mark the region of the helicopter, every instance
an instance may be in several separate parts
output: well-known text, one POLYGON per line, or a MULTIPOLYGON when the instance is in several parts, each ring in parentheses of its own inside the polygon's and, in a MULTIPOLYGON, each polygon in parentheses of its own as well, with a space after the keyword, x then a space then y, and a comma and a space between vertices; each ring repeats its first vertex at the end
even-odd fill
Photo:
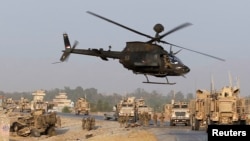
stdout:
POLYGON ((189 23, 184 23, 161 35, 159 34, 164 31, 164 26, 158 22, 153 28, 156 33, 154 37, 151 36, 138 31, 106 18, 95 13, 88 11, 86 12, 89 14, 111 23, 135 33, 146 37, 150 39, 146 42, 140 41, 130 41, 126 42, 125 48, 121 51, 111 51, 111 45, 107 51, 102 48, 75 49, 79 42, 77 41, 74 42, 73 46, 71 46, 68 34, 66 33, 63 34, 63 38, 65 47, 65 50, 62 50, 63 53, 60 59, 60 63, 68 60, 70 54, 76 54, 93 56, 100 57, 103 61, 108 61, 108 59, 118 59, 123 66, 125 68, 132 71, 135 74, 140 74, 144 75, 147 80, 142 83, 158 84, 166 84, 173 85, 177 83, 173 82, 169 82, 167 76, 181 76, 185 77, 184 75, 190 72, 190 68, 182 63, 182 61, 175 55, 183 49, 198 53, 206 56, 214 58, 221 61, 225 61, 225 60, 217 57, 200 52, 196 51, 173 44, 163 40, 162 39, 166 36, 177 31, 193 24, 189 23), (148 76, 152 76, 166 79, 166 82, 154 82, 149 80, 148 76), (159 43, 170 45, 170 52, 166 51, 159 43), (174 53, 172 50, 172 47, 177 47, 182 49, 174 53))

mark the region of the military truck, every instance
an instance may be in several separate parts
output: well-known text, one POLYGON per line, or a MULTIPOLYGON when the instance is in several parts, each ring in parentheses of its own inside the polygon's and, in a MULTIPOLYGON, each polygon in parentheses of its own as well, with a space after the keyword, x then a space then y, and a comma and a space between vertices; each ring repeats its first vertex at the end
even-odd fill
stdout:
POLYGON ((245 98, 245 102, 244 100, 245 106, 246 120, 246 124, 249 125, 250 125, 250 98, 245 98))
POLYGON ((224 124, 228 125, 229 124, 235 125, 236 124, 246 124, 246 119, 242 117, 240 112, 239 111, 244 107, 240 105, 238 105, 240 99, 239 98, 239 88, 228 86, 224 86, 221 90, 211 94, 211 101, 209 117, 208 124, 210 125, 215 124, 219 125, 224 124))
POLYGON ((42 100, 38 99, 39 100, 32 100, 30 103, 31 111, 41 110, 45 110, 46 113, 48 109, 48 102, 46 102, 42 100))
POLYGON ((90 109, 90 103, 88 102, 87 101, 85 98, 78 98, 75 104, 74 109, 76 115, 80 115, 82 113, 85 115, 89 115, 90 109))
POLYGON ((202 126, 206 128, 207 122, 207 118, 209 113, 210 107, 210 92, 206 90, 199 89, 197 90, 196 91, 196 98, 191 100, 190 99, 189 105, 191 120, 191 129, 194 130, 200 130, 202 126))
POLYGON ((19 100, 19 104, 20 112, 25 112, 23 111, 30 112, 31 110, 31 106, 30 102, 27 98, 21 97, 20 102, 19 100))
POLYGON ((13 107, 19 108, 16 106, 18 106, 15 101, 11 98, 6 98, 8 99, 4 99, 3 108, 5 109, 9 109, 13 107))
POLYGON ((135 97, 129 97, 127 98, 122 101, 121 100, 120 109, 118 114, 118 118, 126 118, 124 117, 128 118, 129 122, 136 122, 136 110, 135 97))
POLYGON ((136 116, 138 121, 139 117, 138 115, 143 113, 144 112, 148 113, 148 114, 150 118, 150 120, 153 115, 153 109, 147 105, 146 104, 144 99, 142 98, 137 99, 135 100, 136 108, 136 116))
POLYGON ((171 109, 169 109, 170 113, 170 126, 176 126, 177 124, 179 125, 184 124, 186 126, 190 126, 190 118, 189 103, 187 102, 174 102, 174 100, 169 108, 171 109))
POLYGON ((57 121, 56 113, 52 112, 53 113, 44 113, 46 112, 42 109, 43 110, 35 110, 30 113, 31 114, 26 114, 15 116, 11 116, 10 119, 10 131, 12 134, 14 133, 20 136, 27 137, 27 136, 40 137, 41 135, 45 135, 52 136, 56 135, 55 128, 57 121))

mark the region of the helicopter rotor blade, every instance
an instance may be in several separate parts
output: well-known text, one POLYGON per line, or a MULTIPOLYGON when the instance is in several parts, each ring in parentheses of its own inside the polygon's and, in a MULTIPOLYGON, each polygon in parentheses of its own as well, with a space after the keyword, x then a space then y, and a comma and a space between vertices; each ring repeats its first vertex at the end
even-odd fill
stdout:
POLYGON ((154 38, 149 41, 147 42, 149 43, 153 43, 151 42, 157 41, 162 42, 161 39, 170 34, 181 29, 186 27, 192 25, 191 23, 185 23, 183 24, 182 24, 165 33, 162 35, 156 38, 154 38))
POLYGON ((226 60, 218 57, 217 57, 204 53, 193 50, 186 48, 173 44, 170 43, 165 41, 161 41, 162 43, 169 44, 169 45, 177 47, 183 49, 193 52, 203 55, 208 56, 206 57, 210 57, 221 61, 225 61, 226 60))
POLYGON ((89 11, 87 11, 87 13, 102 19, 109 22, 121 27, 133 32, 138 34, 149 38, 154 39, 154 37, 148 35, 135 30, 123 25, 111 20, 99 15, 89 11))

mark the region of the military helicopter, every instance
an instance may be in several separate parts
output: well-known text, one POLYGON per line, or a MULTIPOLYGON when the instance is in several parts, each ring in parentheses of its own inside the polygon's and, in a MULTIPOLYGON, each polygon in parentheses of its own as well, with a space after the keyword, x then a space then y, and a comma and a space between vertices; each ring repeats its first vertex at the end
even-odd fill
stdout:
POLYGON ((139 41, 134 41, 126 42, 126 47, 121 51, 111 51, 111 45, 107 51, 102 48, 98 49, 95 48, 91 49, 75 49, 78 43, 76 40, 72 47, 67 33, 64 33, 63 35, 65 50, 62 51, 63 53, 60 59, 60 62, 67 60, 70 54, 79 54, 100 57, 103 61, 108 61, 108 58, 114 59, 118 59, 123 66, 129 70, 133 71, 134 74, 142 74, 146 77, 146 81, 142 83, 161 84, 168 84, 172 85, 177 83, 169 82, 167 76, 181 76, 185 77, 184 75, 190 72, 190 68, 182 63, 182 62, 179 58, 175 56, 180 50, 174 53, 172 50, 172 46, 191 51, 223 61, 226 60, 216 57, 203 53, 192 50, 182 47, 176 45, 162 40, 166 36, 174 32, 191 25, 191 23, 184 23, 161 35, 159 33, 165 30, 162 24, 156 24, 153 29, 156 32, 155 37, 145 34, 113 21, 104 17, 89 11, 87 13, 106 21, 126 29, 135 33, 146 37, 151 40, 145 42, 139 41), (153 82, 148 80, 148 75, 156 77, 166 78, 166 82, 153 82), (170 45, 170 52, 167 51, 161 46, 157 43, 161 43, 170 45))

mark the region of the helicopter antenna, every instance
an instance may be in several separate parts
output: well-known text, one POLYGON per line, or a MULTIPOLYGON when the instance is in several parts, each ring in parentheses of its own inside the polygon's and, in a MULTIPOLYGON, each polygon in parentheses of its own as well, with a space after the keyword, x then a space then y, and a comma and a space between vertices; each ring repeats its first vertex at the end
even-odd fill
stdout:
POLYGON ((238 88, 240 88, 240 81, 238 77, 236 77, 237 85, 238 88))
POLYGON ((230 87, 232 87, 232 77, 230 71, 228 71, 229 83, 230 87))
POLYGON ((211 93, 215 92, 214 84, 213 75, 211 73, 211 93))

